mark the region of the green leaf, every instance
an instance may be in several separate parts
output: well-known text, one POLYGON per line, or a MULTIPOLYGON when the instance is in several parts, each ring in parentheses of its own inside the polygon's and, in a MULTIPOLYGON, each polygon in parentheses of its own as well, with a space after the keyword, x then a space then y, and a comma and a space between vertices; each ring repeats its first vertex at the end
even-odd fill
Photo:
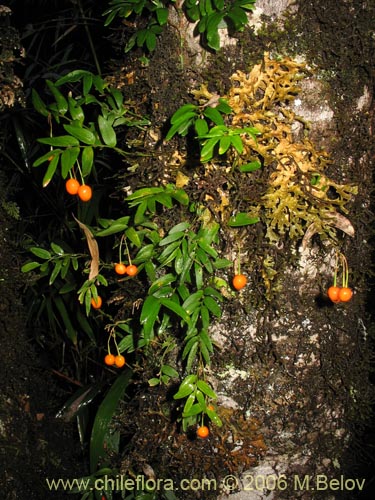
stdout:
POLYGON ((211 160, 214 154, 214 149, 216 145, 219 141, 221 137, 216 137, 206 140, 206 141, 201 151, 201 155, 200 158, 203 163, 208 161, 211 160))
POLYGON ((129 216, 125 216, 113 221, 112 220, 109 226, 107 228, 102 230, 95 233, 95 236, 107 236, 123 231, 128 228, 128 223, 130 218, 129 216))
POLYGON ((149 290, 149 294, 153 294, 154 293, 161 288, 167 285, 168 285, 176 280, 176 276, 171 273, 165 274, 167 275, 162 276, 155 281, 154 282, 151 286, 149 290))
POLYGON ((31 247, 30 250, 33 254, 42 259, 47 260, 51 258, 51 254, 49 251, 39 247, 31 247))
POLYGON ((51 151, 49 151, 40 157, 35 160, 33 164, 33 167, 37 167, 46 162, 46 161, 50 161, 50 158, 57 155, 57 156, 63 151, 60 149, 55 149, 51 151))
POLYGON ((147 49, 151 52, 155 49, 156 45, 156 36, 152 31, 148 31, 145 40, 147 49))
POLYGON ((206 295, 203 301, 205 305, 211 313, 215 315, 216 317, 220 317, 221 315, 221 309, 217 302, 211 297, 206 295))
POLYGON ((253 217, 248 214, 244 212, 240 212, 229 219, 228 226, 233 227, 237 227, 249 225, 254 224, 260 221, 259 217, 253 217))
POLYGON ((190 316, 196 308, 200 305, 201 299, 203 296, 203 292, 202 290, 198 290, 198 291, 192 294, 186 299, 182 305, 182 306, 190 316))
POLYGON ((198 106, 191 104, 185 104, 176 111, 173 115, 170 121, 172 125, 175 124, 180 121, 181 118, 184 118, 186 120, 187 115, 189 119, 193 116, 195 116, 198 111, 198 106))
POLYGON ((97 470, 97 466, 101 457, 105 458, 105 437, 108 431, 110 423, 120 400, 123 396, 132 377, 132 371, 127 367, 116 380, 110 389, 99 407, 94 420, 90 442, 90 469, 91 473, 95 473, 97 470))
POLYGON ((82 107, 78 104, 76 100, 69 96, 68 97, 69 111, 73 119, 81 124, 83 123, 85 117, 84 114, 82 107))
POLYGON ((99 115, 98 118, 98 123, 100 132, 104 142, 107 146, 114 148, 115 147, 117 143, 117 139, 116 134, 112 126, 112 124, 101 115, 99 115))
POLYGON ((41 98, 38 93, 35 89, 32 89, 32 101, 33 105, 37 112, 38 112, 44 116, 47 117, 49 113, 46 106, 44 102, 41 98))
POLYGON ((209 129, 206 119, 199 118, 195 121, 194 125, 198 138, 208 133, 209 129))
POLYGON ((216 107, 216 111, 217 110, 222 113, 227 114, 229 114, 233 112, 232 108, 231 108, 226 99, 222 98, 219 98, 219 103, 216 107))
POLYGON ((166 298, 161 298, 160 301, 162 305, 170 310, 180 317, 181 319, 187 323, 188 323, 190 319, 189 316, 183 308, 177 303, 170 299, 166 298))
POLYGON ((175 399, 182 399, 190 395, 195 389, 195 385, 191 384, 184 384, 182 387, 182 383, 178 391, 173 397, 175 399))
POLYGON ((179 119, 176 123, 174 123, 167 133, 166 138, 167 142, 169 140, 177 133, 182 136, 186 136, 190 128, 190 127, 194 122, 194 118, 196 117, 196 113, 187 113, 189 114, 185 115, 179 119))
POLYGON ((225 258, 218 258, 220 259, 216 259, 213 263, 213 266, 217 269, 222 269, 230 266, 234 263, 230 260, 225 258))
POLYGON ((43 144, 60 147, 77 146, 79 145, 79 141, 74 137, 70 135, 65 135, 63 136, 54 137, 48 138, 41 138, 37 139, 37 141, 43 144))
POLYGON ((52 285, 60 272, 63 264, 62 260, 57 260, 50 276, 49 283, 49 285, 52 285))
POLYGON ((169 233, 168 235, 159 242, 159 246, 162 246, 169 245, 169 244, 181 239, 185 235, 185 231, 177 231, 175 232, 169 233))
POLYGON ((214 410, 207 409, 206 412, 211 421, 217 426, 220 427, 222 426, 222 422, 220 418, 214 410))
POLYGON ((220 155, 224 154, 229 148, 231 144, 231 137, 226 135, 226 136, 221 137, 219 145, 219 149, 218 151, 220 155))
POLYGON ((152 256, 155 248, 153 244, 151 243, 152 244, 145 245, 141 247, 133 261, 138 264, 138 263, 143 262, 149 260, 152 256))
POLYGON ((217 125, 224 125, 224 121, 223 117, 219 111, 215 108, 210 107, 206 107, 205 112, 204 110, 204 115, 217 125))
POLYGON ((162 365, 161 370, 162 373, 167 375, 171 378, 178 378, 179 374, 178 373, 174 368, 169 365, 162 365))
POLYGON ((68 103, 64 96, 62 94, 56 87, 54 83, 49 80, 46 80, 46 83, 49 89, 53 95, 56 101, 57 106, 59 113, 64 115, 68 110, 68 103))
POLYGON ((41 266, 39 262, 32 261, 34 262, 29 262, 25 264, 21 267, 21 272, 26 273, 31 271, 41 266))
POLYGON ((155 11, 158 22, 161 26, 165 24, 167 24, 166 23, 168 19, 168 12, 169 14, 168 8, 159 8, 155 11))
POLYGON ((236 150, 239 153, 237 154, 241 154, 243 151, 243 143, 241 137, 238 135, 232 135, 231 137, 231 141, 232 145, 236 150))
POLYGON ((74 70, 65 75, 57 80, 55 83, 56 86, 60 86, 66 83, 73 83, 79 81, 84 77, 92 75, 91 73, 86 70, 77 69, 79 70, 74 70))
POLYGON ((171 194, 174 199, 184 206, 187 206, 189 202, 189 198, 187 193, 182 189, 175 189, 171 194))
POLYGON ((63 321, 68 338, 72 341, 73 345, 77 346, 77 333, 75 329, 72 324, 64 303, 60 296, 58 296, 54 298, 54 303, 56 306, 58 310, 63 321))
POLYGON ((93 76, 91 73, 87 72, 87 73, 83 75, 83 95, 86 96, 90 91, 92 86, 93 80, 93 76))
POLYGON ((142 244, 139 234, 134 228, 134 227, 131 226, 127 228, 125 232, 126 236, 130 242, 138 248, 140 248, 142 244))
POLYGON ((194 403, 196 398, 194 393, 193 393, 189 395, 185 403, 183 410, 183 415, 188 414, 194 403))
POLYGON ((85 177, 89 175, 92 169, 93 164, 94 160, 94 151, 92 147, 91 146, 87 146, 83 148, 81 157, 82 163, 82 173, 83 177, 85 177))
POLYGON ((254 161, 249 163, 241 165, 240 164, 239 170, 242 172, 252 172, 257 170, 261 168, 261 163, 258 161, 254 161))
POLYGON ((61 157, 61 174, 64 180, 67 176, 69 172, 76 162, 80 152, 80 148, 78 147, 68 147, 62 152, 61 157))
POLYGON ((202 380, 198 380, 197 383, 197 387, 206 395, 210 398, 213 399, 217 399, 217 395, 216 394, 206 382, 202 380))
POLYGON ((200 404, 194 404, 187 413, 183 413, 183 417, 187 417, 195 415, 197 415, 202 412, 202 408, 200 404))
POLYGON ((59 155, 57 155, 53 157, 53 158, 50 162, 46 172, 43 178, 43 179, 42 183, 43 187, 47 187, 56 171, 58 165, 59 159, 59 155))
POLYGON ((63 126, 66 131, 81 142, 85 143, 86 144, 91 145, 95 144, 96 140, 96 138, 94 134, 89 130, 85 128, 73 125, 69 125, 67 124, 63 126))
POLYGON ((195 341, 192 345, 187 356, 186 366, 186 370, 187 372, 191 371, 193 363, 194 363, 198 349, 198 341, 195 341))
POLYGON ((160 301, 152 295, 148 296, 143 304, 140 319, 141 324, 143 325, 143 331, 145 338, 148 342, 152 337, 152 334, 154 327, 155 322, 158 316, 161 305, 160 301))

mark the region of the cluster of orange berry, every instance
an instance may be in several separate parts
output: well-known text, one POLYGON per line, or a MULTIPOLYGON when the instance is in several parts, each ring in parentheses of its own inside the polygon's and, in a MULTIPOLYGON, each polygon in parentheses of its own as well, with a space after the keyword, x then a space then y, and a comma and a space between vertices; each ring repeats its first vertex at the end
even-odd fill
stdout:
POLYGON ((74 178, 71 178, 66 181, 65 187, 67 192, 71 195, 78 195, 78 196, 81 200, 85 202, 89 201, 92 197, 92 190, 90 186, 86 184, 80 184, 78 180, 74 178))
POLYGON ((336 255, 336 260, 333 286, 330 286, 327 291, 327 295, 333 303, 346 302, 350 301, 353 295, 352 289, 348 287, 348 283, 349 271, 348 265, 346 257, 342 253, 336 255), (340 258, 342 265, 342 287, 337 286, 338 259, 340 258))
POLYGON ((116 273, 120 275, 122 275, 126 274, 129 276, 134 276, 137 274, 138 270, 137 266, 132 264, 131 264, 127 266, 121 262, 116 264, 114 268, 116 273))
POLYGON ((105 356, 104 360, 105 364, 109 366, 115 365, 116 367, 120 368, 124 366, 125 364, 125 358, 124 356, 120 354, 116 355, 116 356, 110 353, 109 353, 105 356))

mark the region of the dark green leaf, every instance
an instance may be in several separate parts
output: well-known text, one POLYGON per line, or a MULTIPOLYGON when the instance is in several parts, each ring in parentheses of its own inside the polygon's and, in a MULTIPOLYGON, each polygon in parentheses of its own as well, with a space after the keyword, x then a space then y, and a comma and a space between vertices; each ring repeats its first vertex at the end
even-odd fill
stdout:
POLYGON ((49 113, 46 106, 44 102, 41 98, 38 93, 35 89, 32 89, 32 101, 33 105, 37 112, 38 112, 44 116, 48 116, 49 113))
POLYGON ((77 343, 77 333, 71 322, 70 317, 67 311, 64 303, 61 297, 58 296, 54 298, 54 303, 58 310, 63 321, 66 333, 68 337, 76 347, 77 343))
POLYGON ((49 80, 45 80, 48 87, 52 93, 56 101, 57 106, 59 113, 64 115, 68 110, 68 103, 64 96, 62 94, 56 87, 54 83, 49 80))
POLYGON ((42 184, 44 188, 45 187, 49 184, 52 178, 56 171, 58 165, 59 159, 59 155, 57 155, 53 157, 53 158, 50 162, 46 172, 43 178, 42 184))
POLYGON ((209 296, 205 296, 204 301, 205 306, 207 307, 209 311, 217 317, 220 317, 221 315, 221 309, 217 302, 211 297, 209 296))
POLYGON ((168 20, 168 12, 169 14, 168 8, 157 8, 155 12, 159 24, 162 25, 166 24, 167 20, 168 20))
POLYGON ((105 456, 105 436, 108 431, 110 423, 120 400, 123 396, 130 381, 132 376, 132 371, 127 367, 116 380, 110 389, 99 407, 94 420, 90 442, 90 469, 91 473, 95 473, 97 470, 97 466, 100 458, 105 456))
POLYGON ((94 158, 94 151, 92 147, 91 146, 87 146, 83 148, 81 157, 82 161, 82 175, 85 177, 89 175, 92 169, 94 158))
POLYGON ((191 371, 194 361, 195 361, 198 348, 198 341, 195 341, 192 345, 187 356, 186 366, 186 370, 187 372, 191 371))
POLYGON ((85 128, 73 125, 64 125, 64 129, 70 134, 74 137, 78 139, 79 141, 89 145, 91 145, 95 144, 96 140, 96 138, 94 134, 89 130, 85 128))
POLYGON ((181 319, 187 323, 188 323, 190 319, 189 316, 183 308, 177 303, 170 299, 166 298, 161 298, 160 301, 164 307, 168 308, 170 310, 180 317, 181 319))
POLYGON ((115 147, 117 143, 117 139, 116 134, 112 126, 111 122, 107 120, 101 115, 99 115, 98 118, 98 123, 100 132, 104 142, 107 146, 114 148, 115 147))
POLYGON ((62 152, 61 157, 61 174, 64 180, 67 176, 69 172, 74 165, 77 160, 78 156, 80 152, 80 148, 78 147, 68 147, 62 152))
POLYGON ((37 139, 39 143, 46 144, 53 146, 64 147, 73 146, 77 146, 79 145, 79 141, 74 137, 70 135, 65 135, 63 136, 54 137, 48 138, 41 138, 37 139))

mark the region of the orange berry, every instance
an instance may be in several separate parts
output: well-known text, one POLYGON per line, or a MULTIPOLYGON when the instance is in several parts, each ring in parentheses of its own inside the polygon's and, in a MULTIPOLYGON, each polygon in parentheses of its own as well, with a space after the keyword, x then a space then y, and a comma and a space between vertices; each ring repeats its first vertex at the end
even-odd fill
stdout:
POLYGON ((125 364, 125 357, 121 355, 117 355, 115 358, 115 363, 116 367, 120 368, 124 366, 125 364))
POLYGON ((336 286, 332 286, 328 288, 327 294, 331 301, 335 303, 341 302, 340 301, 339 295, 341 288, 336 286))
POLYGON ((117 263, 115 266, 115 272, 120 275, 122 275, 126 274, 127 270, 127 268, 125 264, 121 263, 117 263))
POLYGON ((85 202, 89 201, 92 197, 92 191, 91 187, 85 184, 84 184, 80 186, 78 190, 78 195, 81 200, 85 202))
POLYGON ((53 160, 54 156, 55 155, 52 155, 48 157, 48 161, 51 162, 53 160))
POLYGON ((107 354, 104 359, 105 364, 110 366, 115 364, 115 356, 112 354, 107 354))
POLYGON ((234 276, 232 281, 233 287, 237 290, 239 290, 245 287, 247 283, 247 278, 245 275, 241 274, 238 274, 234 276))
POLYGON ((91 306, 95 309, 100 309, 100 308, 102 305, 102 298, 99 296, 98 296, 96 301, 93 297, 91 300, 91 306))
POLYGON ((207 407, 207 409, 211 411, 215 411, 215 407, 211 404, 210 403, 207 407))
POLYGON ((344 287, 340 289, 339 294, 339 300, 343 301, 341 302, 346 302, 350 301, 353 295, 353 291, 350 289, 352 288, 344 287))
POLYGON ((203 439, 207 438, 209 435, 209 428, 207 426, 203 425, 204 426, 200 426, 197 430, 197 436, 203 439))
POLYGON ((77 194, 80 187, 80 183, 75 179, 73 178, 71 178, 67 180, 65 186, 67 192, 71 195, 75 195, 77 194))
POLYGON ((126 269, 126 273, 130 276, 135 276, 137 274, 138 270, 137 266, 133 265, 128 265, 126 269))

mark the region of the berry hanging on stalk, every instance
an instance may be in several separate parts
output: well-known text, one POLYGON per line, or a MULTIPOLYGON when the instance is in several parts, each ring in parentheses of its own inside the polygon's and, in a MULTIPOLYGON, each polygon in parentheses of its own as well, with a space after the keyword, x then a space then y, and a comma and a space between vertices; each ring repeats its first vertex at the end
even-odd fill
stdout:
POLYGON ((349 271, 347 260, 345 256, 341 253, 336 255, 335 269, 333 286, 330 286, 327 291, 327 295, 333 303, 346 302, 350 301, 353 295, 352 289, 348 287, 349 271), (338 260, 340 256, 342 268, 342 287, 337 286, 337 282, 338 260))
POLYGON ((240 254, 240 246, 239 249, 239 254, 237 266, 237 272, 232 279, 232 283, 233 287, 237 290, 241 290, 242 289, 246 286, 247 282, 247 277, 243 274, 241 273, 240 254))
POLYGON ((120 275, 122 275, 126 274, 131 277, 136 275, 138 273, 138 269, 136 265, 132 264, 132 263, 128 246, 126 240, 126 235, 124 234, 121 239, 119 247, 119 263, 115 264, 114 268, 116 273, 120 275), (125 243, 126 251, 128 258, 129 264, 127 267, 126 265, 122 263, 122 246, 123 242, 125 243))
POLYGON ((110 366, 114 366, 118 368, 121 368, 125 366, 126 362, 125 357, 121 354, 120 353, 116 339, 116 335, 114 330, 113 327, 110 331, 108 338, 107 344, 107 348, 108 354, 104 357, 104 361, 106 365, 110 366), (117 353, 117 355, 112 354, 110 348, 110 341, 112 337, 113 339, 117 353))

